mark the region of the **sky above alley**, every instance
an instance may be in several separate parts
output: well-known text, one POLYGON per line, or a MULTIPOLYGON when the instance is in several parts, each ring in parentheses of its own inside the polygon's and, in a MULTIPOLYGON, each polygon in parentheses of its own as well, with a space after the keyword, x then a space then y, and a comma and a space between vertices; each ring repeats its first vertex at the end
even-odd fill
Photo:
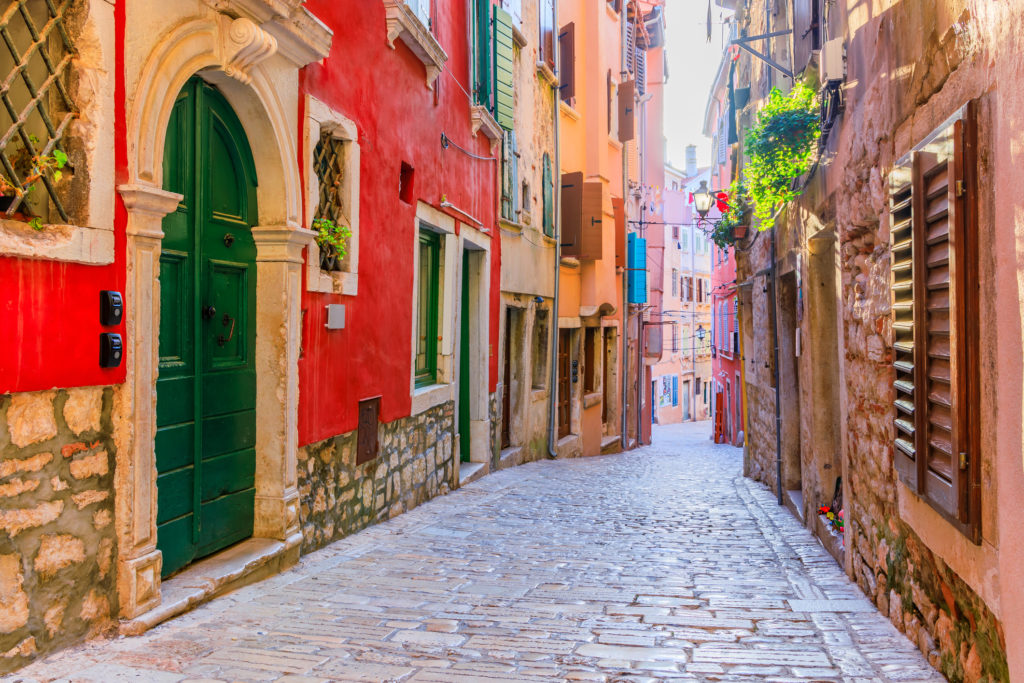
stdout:
POLYGON ((698 166, 709 164, 712 142, 703 136, 703 122, 707 98, 720 61, 724 44, 723 19, 732 14, 712 3, 712 41, 707 42, 707 0, 665 0, 666 46, 669 76, 665 92, 665 120, 664 129, 667 140, 667 161, 680 169, 685 166, 685 147, 691 143, 698 146, 698 166))

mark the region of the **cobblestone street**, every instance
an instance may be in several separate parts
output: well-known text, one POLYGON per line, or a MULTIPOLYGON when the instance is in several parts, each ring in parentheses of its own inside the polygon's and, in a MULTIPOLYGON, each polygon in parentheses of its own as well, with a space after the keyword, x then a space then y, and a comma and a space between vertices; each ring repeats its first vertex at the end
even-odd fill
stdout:
POLYGON ((741 451, 708 443, 706 424, 655 428, 655 446, 622 455, 538 463, 502 471, 304 558, 293 570, 224 597, 137 637, 95 641, 42 660, 7 678, 11 681, 298 681, 783 680, 903 681, 944 680, 852 584, 822 548, 764 488, 741 477, 741 451))

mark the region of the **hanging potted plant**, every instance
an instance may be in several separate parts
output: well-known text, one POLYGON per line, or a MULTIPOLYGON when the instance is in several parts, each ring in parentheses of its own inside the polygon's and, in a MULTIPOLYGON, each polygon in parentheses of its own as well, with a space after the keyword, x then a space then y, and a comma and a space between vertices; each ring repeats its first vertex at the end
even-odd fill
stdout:
POLYGON ((726 249, 738 240, 746 237, 749 226, 749 202, 746 188, 740 181, 734 181, 729 190, 724 200, 720 200, 720 208, 724 205, 724 210, 720 219, 714 223, 714 227, 710 235, 711 239, 719 248, 726 249))
POLYGON ((351 236, 351 232, 348 226, 338 224, 330 218, 318 218, 313 220, 312 229, 316 233, 315 240, 320 249, 320 267, 326 271, 334 271, 339 269, 339 264, 347 253, 347 241, 351 236))

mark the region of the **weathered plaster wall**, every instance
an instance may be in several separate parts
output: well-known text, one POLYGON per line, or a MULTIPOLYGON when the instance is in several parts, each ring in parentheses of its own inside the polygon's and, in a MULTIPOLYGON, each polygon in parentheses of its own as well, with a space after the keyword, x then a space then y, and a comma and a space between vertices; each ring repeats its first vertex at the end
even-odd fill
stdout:
POLYGON ((445 494, 458 485, 458 470, 454 448, 454 403, 448 402, 417 415, 378 425, 380 455, 374 460, 356 466, 357 430, 300 448, 298 456, 301 527, 303 532, 302 552, 308 553, 368 526, 403 513, 436 496, 445 494))
POLYGON ((61 648, 109 626, 117 608, 114 564, 116 548, 113 520, 113 483, 114 451, 111 420, 112 392, 108 387, 90 387, 65 390, 0 395, 0 674, 13 670, 35 656, 61 648))

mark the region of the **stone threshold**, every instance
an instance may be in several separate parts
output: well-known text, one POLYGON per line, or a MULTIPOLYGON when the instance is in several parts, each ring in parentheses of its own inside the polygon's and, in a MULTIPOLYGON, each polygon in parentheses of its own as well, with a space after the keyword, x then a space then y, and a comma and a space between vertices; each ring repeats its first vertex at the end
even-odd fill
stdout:
POLYGON ((151 610, 131 620, 122 620, 119 629, 120 635, 131 636, 139 635, 165 621, 183 614, 212 599, 274 575, 297 563, 302 537, 300 533, 284 541, 265 538, 250 538, 198 562, 161 584, 161 603, 151 610))
POLYGON ((480 462, 461 462, 459 468, 459 487, 464 486, 485 476, 489 471, 488 463, 480 462))
POLYGON ((606 454, 617 453, 621 451, 621 436, 616 434, 617 435, 609 435, 602 438, 601 447, 601 453, 606 454))
POLYGON ((510 466, 514 466, 522 451, 522 446, 512 446, 501 450, 499 457, 499 464, 500 468, 505 468, 510 466))
POLYGON ((801 523, 805 523, 804 503, 802 490, 798 489, 794 490, 786 490, 784 497, 784 505, 801 523))

